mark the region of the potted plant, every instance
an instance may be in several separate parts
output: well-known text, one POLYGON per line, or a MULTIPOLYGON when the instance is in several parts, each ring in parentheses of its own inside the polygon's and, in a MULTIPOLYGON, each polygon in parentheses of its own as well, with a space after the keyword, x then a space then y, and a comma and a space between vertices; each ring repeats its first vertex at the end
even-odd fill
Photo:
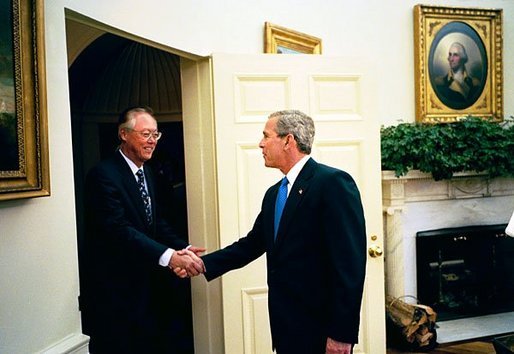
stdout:
POLYGON ((512 118, 507 119, 501 124, 488 119, 469 116, 457 122, 443 124, 415 123, 401 123, 395 126, 381 127, 381 140, 382 170, 394 170, 396 177, 404 175, 410 170, 418 170, 432 174, 434 180, 451 179, 454 173, 467 171, 486 172, 490 177, 507 176, 514 176, 514 126, 512 118))

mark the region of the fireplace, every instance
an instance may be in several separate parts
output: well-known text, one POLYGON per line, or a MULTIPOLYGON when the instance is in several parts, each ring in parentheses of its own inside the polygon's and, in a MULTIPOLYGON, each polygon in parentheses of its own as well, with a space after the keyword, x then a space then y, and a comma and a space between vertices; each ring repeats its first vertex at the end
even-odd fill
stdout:
MULTIPOLYGON (((488 294, 484 295, 474 284, 476 276, 491 282, 493 278, 486 278, 483 274, 494 266, 500 270, 501 277, 512 276, 512 262, 500 266, 496 256, 484 267, 475 266, 476 261, 484 258, 486 254, 506 252, 508 248, 498 245, 492 233, 486 232, 489 236, 468 236, 464 239, 453 233, 457 230, 468 231, 467 227, 501 227, 507 223, 514 208, 514 178, 500 178, 490 179, 487 175, 459 173, 452 180, 434 181, 431 175, 417 171, 411 171, 405 176, 397 178, 392 171, 382 171, 382 188, 384 227, 384 252, 386 288, 386 294, 395 297, 410 296, 405 299, 418 298, 423 304, 426 300, 442 311, 438 316, 438 343, 446 343, 514 331, 514 311, 482 316, 478 315, 484 308, 493 305, 486 302, 488 294), (418 274, 418 262, 428 256, 424 253, 437 254, 437 258, 424 261, 426 273, 437 292, 427 294, 419 293, 418 274), (430 243, 432 238, 443 242, 442 246, 428 245, 418 250, 418 239, 423 239, 430 243), (471 250, 466 257, 454 255, 466 244, 471 244, 471 250), (435 236, 416 236, 420 232, 428 231, 441 231, 445 235, 435 236), (440 270, 445 287, 439 285, 439 280, 431 280, 440 270), (464 308, 469 311, 469 315, 475 317, 464 317, 464 308), (442 252, 439 260, 439 249, 453 253, 442 252), (458 289, 467 288, 465 294, 458 289), (442 298, 444 307, 438 306, 442 298), (448 290, 455 285, 453 293, 448 290), (461 319, 450 320, 451 316, 461 319), (503 322, 497 327, 498 319, 503 322), (441 288, 444 296, 439 296, 441 288), (463 295, 475 291, 473 295, 463 295)), ((500 312, 502 307, 486 309, 492 312, 500 312)), ((511 288, 504 291, 513 297, 511 288)), ((506 238, 502 238, 501 242, 513 242, 506 238)), ((506 259, 514 258, 511 252, 506 259)), ((501 288, 502 284, 498 279, 496 283, 501 288)))
POLYGON ((438 320, 442 321, 514 311, 514 238, 508 237, 504 232, 507 224, 497 224, 451 228, 447 228, 417 232, 416 239, 417 298, 421 303, 426 304, 434 308, 438 314, 438 320))

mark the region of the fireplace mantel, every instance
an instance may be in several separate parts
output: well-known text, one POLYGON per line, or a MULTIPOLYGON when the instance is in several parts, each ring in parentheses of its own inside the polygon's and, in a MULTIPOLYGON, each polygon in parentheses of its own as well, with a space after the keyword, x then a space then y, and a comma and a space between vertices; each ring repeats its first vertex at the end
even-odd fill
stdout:
POLYGON ((514 178, 491 178, 485 173, 460 172, 455 174, 451 180, 447 180, 435 181, 430 173, 424 173, 417 170, 410 171, 406 176, 396 177, 393 171, 382 171, 382 178, 383 198, 384 208, 403 206, 407 202, 443 200, 501 196, 514 195, 514 178))
POLYGON ((382 189, 385 247, 386 289, 387 294, 396 297, 406 295, 416 295, 415 263, 416 259, 415 242, 415 233, 424 229, 483 224, 506 223, 514 208, 514 178, 491 178, 486 174, 469 173, 465 172, 456 174, 451 180, 435 181, 430 174, 414 171, 410 171, 406 176, 396 177, 393 171, 382 171, 382 189))

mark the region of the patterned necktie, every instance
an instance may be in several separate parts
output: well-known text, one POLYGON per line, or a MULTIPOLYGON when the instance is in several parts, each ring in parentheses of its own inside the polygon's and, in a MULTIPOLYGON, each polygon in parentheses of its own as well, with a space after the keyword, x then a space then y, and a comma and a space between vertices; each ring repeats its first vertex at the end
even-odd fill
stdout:
POLYGON ((275 208, 274 230, 274 234, 275 238, 276 238, 282 214, 287 198, 287 189, 288 181, 286 177, 284 177, 279 188, 276 201, 275 208))
POLYGON ((145 209, 146 217, 148 224, 152 224, 152 215, 150 202, 150 198, 146 190, 143 170, 139 169, 136 174, 138 178, 138 185, 144 205, 145 209))

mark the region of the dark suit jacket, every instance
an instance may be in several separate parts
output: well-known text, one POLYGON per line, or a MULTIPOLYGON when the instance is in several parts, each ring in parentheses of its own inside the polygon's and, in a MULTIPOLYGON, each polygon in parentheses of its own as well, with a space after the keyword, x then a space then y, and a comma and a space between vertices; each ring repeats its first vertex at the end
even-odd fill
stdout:
POLYGON ((211 280, 231 270, 242 267, 266 252, 269 294, 268 303, 273 343, 279 353, 324 353, 326 337, 349 343, 357 342, 363 284, 365 275, 366 247, 365 224, 359 191, 351 177, 345 172, 317 163, 311 158, 302 169, 291 190, 285 206, 276 241, 274 241, 274 206, 280 182, 269 188, 264 197, 261 210, 249 234, 231 245, 202 257, 207 268, 206 279, 211 280))
POLYGON ((152 225, 147 225, 143 203, 134 175, 119 152, 112 158, 100 163, 87 174, 85 191, 87 231, 84 248, 84 258, 81 264, 81 299, 84 321, 85 333, 90 334, 92 352, 135 353, 143 350, 148 353, 159 352, 171 338, 172 327, 179 324, 173 323, 173 306, 182 306, 173 303, 173 282, 179 281, 168 269, 159 265, 159 258, 167 248, 181 249, 187 246, 187 242, 179 238, 165 221, 161 219, 158 212, 153 179, 150 169, 144 168, 155 221, 152 225))
POLYGON ((475 103, 482 91, 480 87, 480 81, 477 79, 470 76, 466 73, 463 85, 467 86, 468 91, 466 95, 462 92, 455 90, 452 86, 454 79, 448 74, 442 77, 435 78, 435 89, 437 95, 442 102, 449 107, 455 109, 463 109, 468 107, 475 103))

